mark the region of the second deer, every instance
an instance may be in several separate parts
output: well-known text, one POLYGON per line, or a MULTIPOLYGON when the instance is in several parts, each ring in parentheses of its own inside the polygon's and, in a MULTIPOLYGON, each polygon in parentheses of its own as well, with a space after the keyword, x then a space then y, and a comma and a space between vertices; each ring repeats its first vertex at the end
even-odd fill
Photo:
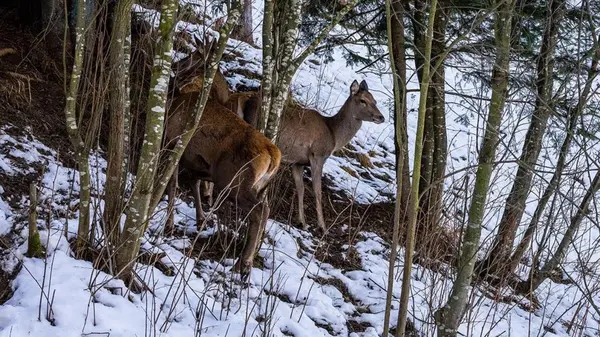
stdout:
MULTIPOLYGON (((318 226, 326 230, 322 207, 322 186, 321 182, 324 163, 331 154, 347 145, 362 126, 363 121, 372 122, 379 124, 384 122, 385 118, 377 107, 377 102, 369 91, 368 84, 364 80, 359 84, 356 80, 351 84, 349 96, 337 114, 330 117, 324 116, 315 110, 306 108, 294 103, 290 102, 284 110, 277 139, 277 144, 282 152, 282 161, 291 166, 298 197, 299 221, 306 230, 307 226, 304 211, 304 196, 303 169, 306 165, 311 167, 313 189, 315 194, 318 226)), ((260 104, 256 103, 261 100, 258 91, 252 98, 230 102, 232 109, 243 115, 245 120, 255 127, 258 119, 260 104)))

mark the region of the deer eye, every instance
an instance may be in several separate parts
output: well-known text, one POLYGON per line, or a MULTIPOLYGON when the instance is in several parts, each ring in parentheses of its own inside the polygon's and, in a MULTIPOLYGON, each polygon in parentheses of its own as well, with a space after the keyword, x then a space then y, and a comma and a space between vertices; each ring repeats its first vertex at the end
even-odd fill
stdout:
POLYGON ((362 100, 361 98, 360 103, 366 106, 367 104, 367 103, 363 98, 362 100))

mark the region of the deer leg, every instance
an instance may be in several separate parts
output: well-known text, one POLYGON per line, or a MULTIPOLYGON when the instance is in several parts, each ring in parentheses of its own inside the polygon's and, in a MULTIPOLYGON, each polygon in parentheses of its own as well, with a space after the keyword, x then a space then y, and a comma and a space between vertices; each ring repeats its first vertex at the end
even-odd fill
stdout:
POLYGON ((203 197, 206 198, 208 205, 211 206, 213 205, 213 189, 214 185, 212 182, 206 181, 202 181, 203 189, 203 197))
POLYGON ((244 247, 241 256, 233 267, 234 271, 239 273, 244 277, 250 273, 252 267, 255 254, 260 246, 269 212, 269 208, 267 202, 261 202, 252 192, 246 192, 245 195, 238 195, 238 205, 245 209, 250 211, 249 215, 248 228, 244 247))
POLYGON ((294 165, 290 168, 292 168, 292 172, 296 187, 298 202, 299 221, 303 229, 307 230, 308 227, 305 219, 304 208, 304 194, 303 171, 303 166, 299 165, 294 165))
POLYGON ((322 187, 321 183, 322 173, 324 163, 324 159, 314 156, 310 157, 311 168, 313 189, 315 194, 317 215, 318 221, 318 225, 325 231, 326 229, 325 224, 322 207, 322 187))
POLYGON ((201 201, 201 196, 200 189, 202 181, 199 178, 195 183, 193 190, 193 194, 195 206, 196 214, 196 220, 198 231, 201 231, 205 220, 205 216, 202 208, 201 201))
POLYGON ((165 231, 170 234, 173 233, 174 227, 174 207, 176 191, 178 183, 178 165, 174 171, 173 175, 169 181, 167 189, 168 200, 167 213, 167 220, 165 226, 165 231))

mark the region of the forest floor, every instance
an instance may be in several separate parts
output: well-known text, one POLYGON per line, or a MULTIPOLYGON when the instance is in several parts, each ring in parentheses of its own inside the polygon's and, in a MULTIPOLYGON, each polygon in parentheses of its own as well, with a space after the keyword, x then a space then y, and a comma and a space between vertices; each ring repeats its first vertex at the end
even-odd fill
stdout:
MULTIPOLYGON (((394 178, 393 127, 389 119, 382 125, 365 125, 350 145, 328 161, 325 172, 325 216, 333 230, 325 234, 316 230, 304 231, 294 226, 297 210, 289 171, 282 169, 270 196, 272 212, 258 257, 247 284, 230 272, 243 236, 243 228, 235 227, 235 210, 228 205, 218 211, 203 232, 197 232, 193 206, 189 196, 183 195, 176 204, 177 235, 168 238, 162 234, 165 201, 161 203, 143 240, 141 258, 134 268, 150 289, 139 294, 129 292, 122 281, 98 269, 97 261, 75 260, 69 244, 77 231, 77 200, 78 182, 63 121, 64 93, 60 72, 44 49, 36 47, 39 39, 10 24, 10 13, 0 20, 0 50, 11 48, 16 52, 0 57, 0 258, 0 337, 43 336, 311 336, 380 336, 383 326, 393 212, 394 178), (28 187, 34 181, 40 190, 38 227, 48 256, 44 259, 26 258, 28 187)), ((598 314, 580 304, 586 293, 578 284, 546 281, 533 298, 524 298, 506 289, 494 289, 483 284, 473 290, 474 302, 460 331, 465 336, 487 336, 598 335, 598 314)), ((344 101, 355 74, 336 53, 334 62, 326 65, 316 58, 305 63, 293 83, 294 97, 329 114, 344 101)), ((433 270, 415 263, 412 276, 409 332, 415 336, 433 336, 432 312, 444 302, 452 281, 452 268, 444 264, 433 270)), ((232 40, 221 66, 232 87, 251 86, 260 69, 260 49, 232 40)), ((456 169, 466 165, 470 153, 469 128, 449 117, 451 168, 456 169)), ((389 106, 389 76, 363 73, 381 106, 389 106)), ((101 147, 90 158, 95 194, 102 195, 106 164, 101 147)), ((306 205, 309 222, 317 223, 308 173, 306 205)), ((395 327, 401 283, 395 279, 391 325, 395 327)), ((103 200, 93 197, 94 214, 101 214, 103 200)), ((404 262, 400 249, 396 275, 401 275, 404 262)), ((183 23, 179 28, 193 33, 196 26, 183 23)), ((409 135, 414 132, 414 113, 410 114, 409 135)), ((448 112, 456 117, 462 114, 458 109, 448 112)))

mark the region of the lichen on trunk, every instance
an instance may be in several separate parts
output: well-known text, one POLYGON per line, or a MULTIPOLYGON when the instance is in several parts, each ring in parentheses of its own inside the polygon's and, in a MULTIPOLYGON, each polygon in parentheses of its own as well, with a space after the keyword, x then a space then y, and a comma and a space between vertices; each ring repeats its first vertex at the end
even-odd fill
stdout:
POLYGON ((172 37, 176 21, 178 6, 178 0, 165 0, 161 8, 161 16, 158 31, 159 35, 153 65, 150 90, 148 101, 146 124, 143 143, 136 175, 136 180, 132 190, 132 194, 126 210, 126 219, 123 232, 120 241, 120 247, 115 259, 117 274, 126 278, 130 278, 133 265, 140 247, 140 241, 146 227, 150 212, 149 208, 153 190, 153 185, 156 172, 159 152, 162 138, 169 81, 170 77, 170 68, 172 59, 171 52, 173 41, 172 37))

